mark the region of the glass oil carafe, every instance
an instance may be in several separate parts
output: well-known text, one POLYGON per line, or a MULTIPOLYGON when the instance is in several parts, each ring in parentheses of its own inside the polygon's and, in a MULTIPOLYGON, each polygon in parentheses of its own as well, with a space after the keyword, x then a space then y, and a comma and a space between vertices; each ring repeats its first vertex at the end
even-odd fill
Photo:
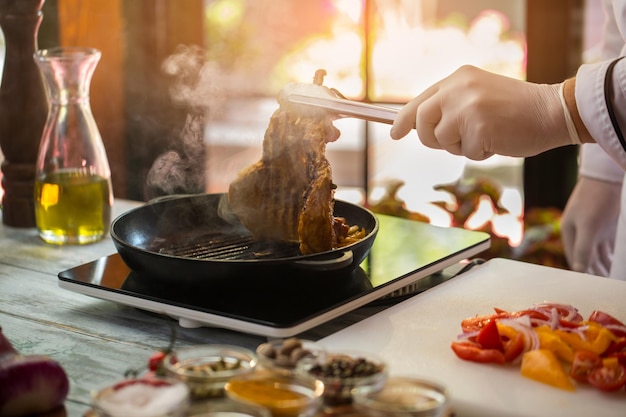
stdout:
POLYGON ((39 236, 45 241, 52 244, 84 244, 99 241, 108 233, 111 219, 111 211, 113 196, 108 159, 101 137, 90 107, 89 90, 92 76, 101 55, 100 51, 92 48, 72 47, 59 47, 36 51, 34 58, 41 72, 48 100, 48 114, 38 152, 35 181, 35 215, 39 236))

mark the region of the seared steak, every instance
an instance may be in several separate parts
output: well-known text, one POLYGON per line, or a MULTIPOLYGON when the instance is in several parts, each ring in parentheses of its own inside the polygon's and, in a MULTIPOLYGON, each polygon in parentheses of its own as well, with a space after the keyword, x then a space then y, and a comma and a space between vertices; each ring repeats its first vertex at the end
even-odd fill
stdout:
POLYGON ((279 99, 280 107, 272 116, 264 137, 262 158, 258 162, 243 170, 230 185, 228 196, 232 210, 257 239, 261 239, 299 242, 302 254, 318 253, 337 247, 339 239, 347 234, 347 228, 336 227, 333 215, 333 201, 334 187, 331 167, 325 155, 326 143, 336 140, 340 133, 334 126, 330 117, 326 112, 288 103, 286 97, 293 89, 310 88, 325 89, 319 81, 320 77, 316 75, 316 84, 300 84, 286 86, 279 99))

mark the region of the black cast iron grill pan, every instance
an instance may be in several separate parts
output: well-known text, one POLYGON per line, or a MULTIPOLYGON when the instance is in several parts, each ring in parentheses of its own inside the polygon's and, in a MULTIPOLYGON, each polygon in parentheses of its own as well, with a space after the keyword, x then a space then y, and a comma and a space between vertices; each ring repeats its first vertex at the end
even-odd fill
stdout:
POLYGON ((239 235, 220 232, 209 232, 191 240, 186 240, 180 244, 174 243, 156 249, 159 253, 179 257, 212 260, 249 260, 279 258, 299 256, 298 244, 286 242, 268 242, 256 240, 250 235, 239 235))
POLYGON ((339 200, 335 202, 334 216, 344 217, 348 224, 365 228, 366 236, 353 244, 318 254, 301 255, 296 242, 271 242, 255 240, 250 233, 231 212, 227 202, 226 194, 204 194, 173 197, 146 204, 123 214, 112 222, 111 235, 119 254, 132 270, 143 275, 168 280, 208 280, 217 281, 248 280, 260 276, 270 279, 305 272, 343 273, 353 271, 365 258, 370 250, 378 230, 378 221, 371 211, 359 206, 339 200))

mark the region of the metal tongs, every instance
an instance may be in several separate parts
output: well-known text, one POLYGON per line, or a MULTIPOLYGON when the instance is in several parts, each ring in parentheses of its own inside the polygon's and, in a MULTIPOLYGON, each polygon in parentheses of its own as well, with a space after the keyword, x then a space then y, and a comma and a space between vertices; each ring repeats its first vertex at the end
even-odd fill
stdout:
POLYGON ((391 108, 354 101, 347 99, 336 90, 331 88, 332 92, 338 95, 338 98, 328 97, 312 96, 300 94, 290 94, 288 97, 289 102, 299 104, 322 108, 334 113, 340 118, 345 117, 353 117, 370 121, 392 124, 399 110, 391 108))

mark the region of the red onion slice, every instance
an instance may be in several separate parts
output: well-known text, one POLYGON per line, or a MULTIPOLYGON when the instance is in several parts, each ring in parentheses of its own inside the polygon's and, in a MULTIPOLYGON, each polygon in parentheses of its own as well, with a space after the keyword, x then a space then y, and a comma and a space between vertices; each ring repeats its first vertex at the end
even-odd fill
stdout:
POLYGON ((518 318, 512 319, 501 319, 499 322, 504 325, 508 326, 521 333, 524 337, 525 348, 524 351, 526 352, 532 350, 538 349, 540 346, 539 338, 537 334, 533 328, 530 320, 528 316, 523 316, 518 318))

